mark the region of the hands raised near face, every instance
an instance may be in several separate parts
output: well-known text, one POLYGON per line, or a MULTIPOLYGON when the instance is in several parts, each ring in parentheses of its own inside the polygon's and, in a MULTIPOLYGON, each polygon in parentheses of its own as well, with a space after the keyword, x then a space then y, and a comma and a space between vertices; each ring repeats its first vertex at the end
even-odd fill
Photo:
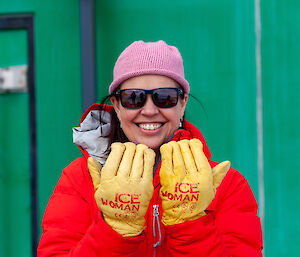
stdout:
POLYGON ((136 145, 129 142, 127 143, 113 143, 111 147, 111 152, 100 173, 101 166, 97 168, 94 164, 95 160, 90 157, 88 160, 88 167, 93 180, 95 191, 95 197, 97 204, 101 211, 105 220, 115 231, 124 236, 135 236, 141 234, 144 228, 145 221, 144 217, 153 193, 153 168, 155 157, 155 152, 143 144, 136 145), (98 172, 98 176, 93 174, 98 172))
MULTIPOLYGON (((155 158, 155 152, 143 144, 136 145, 129 142, 127 143, 113 143, 111 147, 111 152, 103 168, 96 160, 91 157, 88 160, 88 166, 94 185, 95 191, 95 198, 98 206, 102 212, 105 220, 114 230, 124 236, 135 236, 141 234, 144 228, 145 222, 144 217, 148 208, 153 192, 153 169, 155 158)), ((162 163, 160 171, 160 178, 161 184, 160 195, 162 199, 163 215, 162 220, 165 225, 171 225, 181 223, 189 220, 193 220, 205 215, 204 211, 213 199, 217 188, 226 174, 230 166, 230 161, 223 162, 212 169, 211 168, 203 152, 202 143, 197 139, 192 139, 176 142, 172 141, 161 146, 160 151, 161 151, 162 163)))
POLYGON ((160 195, 162 199, 162 206, 164 211, 162 221, 166 225, 170 225, 182 223, 186 221, 193 220, 205 215, 204 211, 215 197, 216 189, 220 184, 230 167, 230 162, 226 161, 221 163, 212 170, 203 151, 203 147, 201 141, 197 139, 190 140, 184 140, 176 142, 172 141, 166 144, 162 145, 160 149, 162 158, 162 163, 160 171, 160 176, 161 186, 160 195))

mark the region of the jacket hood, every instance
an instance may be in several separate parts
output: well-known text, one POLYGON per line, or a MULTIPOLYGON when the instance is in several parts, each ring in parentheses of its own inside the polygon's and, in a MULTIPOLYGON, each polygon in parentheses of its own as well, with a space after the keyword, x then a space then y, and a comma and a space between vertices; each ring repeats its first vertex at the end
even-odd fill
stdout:
MULTIPOLYGON (((108 139, 111 123, 111 117, 110 113, 112 112, 113 108, 111 105, 93 104, 85 111, 81 118, 79 127, 73 127, 73 142, 78 145, 80 149, 87 158, 90 156, 94 158, 99 161, 103 166, 110 152, 106 150, 110 147, 108 147, 108 139), (101 122, 100 119, 100 114, 101 116, 101 122)), ((180 141, 178 140, 197 138, 202 142, 203 146, 203 150, 207 158, 207 159, 211 159, 211 155, 205 140, 201 132, 192 124, 185 120, 183 125, 185 129, 180 129, 175 132, 172 141, 180 141)))
POLYGON ((77 144, 80 149, 87 158, 90 156, 94 158, 99 161, 103 166, 108 156, 109 151, 107 151, 108 147, 108 139, 111 123, 111 118, 110 114, 112 110, 112 106, 107 105, 93 104, 85 111, 81 118, 79 127, 73 127, 73 143, 77 144))

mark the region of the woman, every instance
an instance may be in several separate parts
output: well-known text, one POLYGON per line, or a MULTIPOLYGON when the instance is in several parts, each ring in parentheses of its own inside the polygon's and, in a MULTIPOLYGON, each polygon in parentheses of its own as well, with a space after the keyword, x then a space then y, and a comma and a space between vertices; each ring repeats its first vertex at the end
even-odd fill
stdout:
POLYGON ((65 168, 46 209, 43 221, 43 233, 38 250, 38 256, 192 256, 262 256, 262 237, 260 221, 257 215, 257 203, 245 178, 237 171, 230 167, 229 161, 218 164, 210 159, 210 152, 200 131, 183 118, 190 87, 184 76, 182 57, 178 50, 162 41, 147 43, 138 40, 125 49, 117 60, 114 70, 114 79, 109 89, 110 97, 113 106, 94 104, 84 113, 79 127, 74 129, 74 141, 84 153, 84 157, 79 158, 65 168))

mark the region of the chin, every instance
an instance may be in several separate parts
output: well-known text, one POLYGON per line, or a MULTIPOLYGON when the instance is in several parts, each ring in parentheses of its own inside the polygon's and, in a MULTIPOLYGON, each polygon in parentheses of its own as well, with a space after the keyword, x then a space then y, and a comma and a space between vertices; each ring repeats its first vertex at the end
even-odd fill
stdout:
POLYGON ((144 144, 148 147, 155 151, 158 150, 159 150, 160 147, 162 143, 156 143, 150 140, 145 140, 147 141, 141 141, 137 143, 140 144, 144 144))

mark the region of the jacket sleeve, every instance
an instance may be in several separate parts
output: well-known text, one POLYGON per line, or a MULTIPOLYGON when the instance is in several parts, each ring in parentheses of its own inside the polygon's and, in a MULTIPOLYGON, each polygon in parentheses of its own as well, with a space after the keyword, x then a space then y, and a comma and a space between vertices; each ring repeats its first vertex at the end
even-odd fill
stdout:
POLYGON ((257 204, 249 184, 241 174, 235 170, 231 168, 220 185, 217 190, 216 197, 206 211, 208 214, 196 220, 176 225, 166 226, 167 246, 169 252, 171 256, 177 256, 179 253, 185 256, 199 256, 222 257, 227 257, 231 256, 238 257, 257 257, 262 256, 262 234, 260 220, 257 214, 257 204))
POLYGON ((61 257, 75 257, 90 256, 88 257, 103 256, 107 257, 114 256, 138 256, 136 250, 140 244, 144 239, 143 235, 136 237, 123 237, 113 230, 103 219, 100 211, 97 206, 93 197, 93 187, 87 171, 85 158, 79 158, 68 166, 64 171, 50 199, 44 215, 42 224, 43 232, 38 248, 38 257, 46 257, 50 256, 61 257))

